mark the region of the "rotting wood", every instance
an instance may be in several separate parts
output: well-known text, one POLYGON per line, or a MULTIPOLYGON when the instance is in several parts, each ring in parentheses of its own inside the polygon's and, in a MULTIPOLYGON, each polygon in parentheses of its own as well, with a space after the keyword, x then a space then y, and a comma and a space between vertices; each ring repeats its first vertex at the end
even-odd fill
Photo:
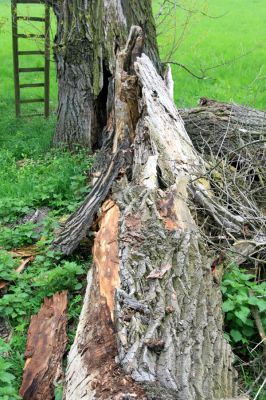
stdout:
MULTIPOLYGON (((188 205, 188 191, 190 179, 204 172, 203 162, 196 152, 185 130, 184 125, 163 81, 147 56, 137 57, 133 67, 121 71, 123 52, 118 54, 115 86, 117 90, 114 101, 120 112, 112 114, 113 124, 117 129, 113 145, 126 137, 125 123, 128 127, 128 143, 133 139, 133 157, 127 158, 120 173, 112 183, 109 194, 119 209, 119 224, 112 219, 112 228, 107 226, 111 220, 103 216, 95 242, 94 255, 101 255, 95 258, 93 271, 89 271, 88 284, 76 336, 69 355, 65 391, 66 400, 120 399, 129 398, 172 400, 215 400, 235 396, 237 392, 236 374, 232 365, 232 354, 230 346, 223 337, 223 316, 221 310, 221 294, 214 283, 210 264, 207 259, 207 248, 202 242, 201 237, 188 205), (107 294, 100 287, 99 268, 105 270, 109 264, 109 245, 96 250, 100 243, 104 243, 103 230, 110 233, 109 241, 118 249, 119 264, 119 280, 114 278, 116 288, 114 301, 108 301, 114 309, 110 310, 107 304, 107 294), (128 80, 138 83, 138 90, 134 90, 135 95, 127 97, 128 80), (120 380, 125 386, 118 386, 118 392, 112 392, 117 383, 115 371, 119 371, 120 380), (129 111, 138 110, 137 118, 133 119, 129 111), (113 227, 118 224, 117 233, 113 227), (127 167, 130 173, 123 172, 127 167)), ((116 262, 112 267, 115 271, 118 267, 116 262)), ((114 292, 109 288, 109 294, 114 292)))
POLYGON ((23 373, 23 381, 19 392, 24 400, 50 400, 54 399, 54 385, 62 376, 62 361, 67 342, 66 326, 67 322, 67 317, 66 313, 67 305, 67 291, 55 294, 50 298, 45 298, 39 313, 31 318, 27 341, 25 356, 26 361, 23 373))

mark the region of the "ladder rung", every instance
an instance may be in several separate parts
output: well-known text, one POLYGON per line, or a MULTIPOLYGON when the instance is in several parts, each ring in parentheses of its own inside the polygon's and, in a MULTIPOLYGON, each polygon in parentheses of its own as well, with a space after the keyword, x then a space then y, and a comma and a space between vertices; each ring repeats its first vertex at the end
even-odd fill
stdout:
POLYGON ((38 4, 42 2, 43 1, 37 0, 16 0, 16 3, 19 4, 38 4))
POLYGON ((19 116, 23 118, 31 117, 40 116, 44 116, 44 114, 42 113, 37 113, 33 114, 24 114, 19 116))
POLYGON ((24 16, 17 16, 16 18, 19 20, 33 21, 40 22, 45 22, 45 18, 38 17, 24 16))
POLYGON ((17 34, 17 38, 37 38, 35 39, 45 38, 45 35, 28 34, 27 34, 17 34))
POLYGON ((22 88, 29 88, 40 87, 44 87, 44 83, 34 83, 30 84, 20 84, 19 87, 22 88))
POLYGON ((43 51, 39 51, 35 50, 37 51, 18 51, 18 55, 43 55, 46 53, 43 51))
POLYGON ((20 100, 20 103, 32 103, 43 102, 46 100, 44 99, 28 99, 26 100, 20 100))
POLYGON ((28 72, 44 72, 44 68, 42 67, 43 68, 39 68, 35 67, 37 68, 19 68, 19 72, 21 73, 28 72))

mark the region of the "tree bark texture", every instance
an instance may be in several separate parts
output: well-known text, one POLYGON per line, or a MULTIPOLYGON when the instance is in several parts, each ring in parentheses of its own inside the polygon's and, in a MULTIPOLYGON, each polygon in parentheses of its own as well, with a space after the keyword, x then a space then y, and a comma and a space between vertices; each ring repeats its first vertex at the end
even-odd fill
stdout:
MULTIPOLYGON (((202 241, 199 232, 188 205, 188 181, 205 168, 185 130, 184 125, 163 81, 148 57, 142 54, 130 68, 126 68, 128 56, 126 51, 119 53, 116 65, 114 109, 112 123, 116 126, 113 147, 113 153, 123 145, 120 155, 124 154, 126 138, 133 157, 124 159, 119 175, 112 182, 112 187, 98 217, 99 230, 96 235, 93 250, 93 267, 88 276, 88 284, 81 315, 75 339, 69 355, 64 396, 66 400, 116 399, 215 400, 235 396, 237 391, 236 374, 232 366, 232 353, 230 347, 223 337, 223 316, 221 310, 221 293, 213 278, 210 264, 207 259, 208 250, 202 241)), ((75 224, 94 213, 93 209, 88 208, 86 214, 75 213, 75 224)), ((61 249, 69 248, 63 231, 61 249)), ((71 235, 71 223, 65 228, 71 235)), ((56 244, 60 250, 60 235, 56 244)), ((131 53, 136 48, 131 45, 131 53)))
POLYGON ((103 128, 106 124, 107 112, 107 93, 112 89, 109 84, 109 78, 113 76, 115 69, 116 52, 126 43, 130 27, 137 24, 143 28, 145 39, 145 51, 159 69, 159 58, 151 6, 151 0, 100 0, 84 1, 82 0, 52 1, 52 3, 57 19, 57 30, 54 51, 57 68, 57 74, 59 89, 59 95, 58 116, 56 132, 54 139, 55 144, 63 143, 72 148, 76 144, 86 146, 90 148, 100 146, 102 139, 101 134, 103 128))
POLYGON ((66 312, 67 306, 67 292, 55 293, 52 298, 45 298, 44 302, 38 314, 32 317, 28 333, 25 357, 26 361, 23 374, 23 381, 20 390, 20 394, 24 400, 50 400, 54 399, 54 384, 62 378, 62 361, 67 342, 67 336, 66 332, 67 318, 66 312))

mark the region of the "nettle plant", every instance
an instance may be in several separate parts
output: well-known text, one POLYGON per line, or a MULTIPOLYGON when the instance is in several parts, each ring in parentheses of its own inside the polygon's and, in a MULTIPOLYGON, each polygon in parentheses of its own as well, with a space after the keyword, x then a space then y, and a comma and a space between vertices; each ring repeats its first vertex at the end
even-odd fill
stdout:
POLYGON ((0 250, 0 280, 10 281, 14 281, 16 279, 17 275, 15 271, 15 269, 18 265, 18 260, 15 260, 8 252, 4 250, 0 250))
POLYGON ((226 336, 233 346, 241 344, 246 346, 241 350, 245 352, 246 347, 251 346, 260 341, 258 330, 253 317, 252 310, 254 307, 258 310, 263 325, 266 329, 266 318, 265 314, 266 306, 266 282, 256 282, 254 275, 248 273, 244 270, 239 268, 235 263, 231 263, 224 274, 221 288, 223 295, 223 310, 225 314, 225 323, 227 332, 226 336))

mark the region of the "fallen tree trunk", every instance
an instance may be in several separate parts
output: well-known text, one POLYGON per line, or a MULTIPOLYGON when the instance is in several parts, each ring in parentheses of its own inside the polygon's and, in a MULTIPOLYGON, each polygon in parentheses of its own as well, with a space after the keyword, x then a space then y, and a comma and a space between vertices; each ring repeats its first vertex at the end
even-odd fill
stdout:
MULTIPOLYGON (((162 79, 157 73, 149 58, 143 55, 134 62, 142 41, 141 29, 133 28, 125 51, 118 54, 114 82, 115 90, 109 122, 115 132, 112 151, 115 155, 120 148, 119 156, 132 154, 123 158, 122 168, 116 180, 112 178, 107 202, 103 205, 98 221, 100 228, 94 243, 93 254, 93 267, 88 276, 88 284, 76 337, 69 355, 64 396, 66 400, 116 399, 215 400, 235 396, 237 392, 236 374, 232 365, 232 353, 230 347, 223 337, 223 316, 221 310, 221 293, 213 279, 211 268, 207 258, 208 248, 204 245, 188 204, 189 180, 204 172, 203 162, 196 152, 184 128, 183 123, 162 79)), ((54 244, 56 248, 69 253, 73 251, 71 232, 71 217, 54 244)), ((75 227, 93 219, 95 208, 88 206, 93 198, 89 197, 81 208, 75 214, 75 227)), ((92 196, 104 200, 99 184, 92 196)), ((75 247, 85 234, 84 229, 74 231, 78 238, 75 247)))
POLYGON ((45 298, 44 302, 38 314, 32 317, 29 329, 25 355, 26 361, 23 374, 23 381, 19 392, 24 400, 50 400, 54 399, 54 386, 56 382, 63 378, 62 366, 62 362, 67 340, 66 328, 67 320, 66 312, 67 304, 67 291, 61 293, 57 293, 51 298, 45 298))
POLYGON ((265 146, 262 144, 265 143, 266 127, 266 112, 235 104, 218 102, 219 101, 209 100, 205 98, 201 98, 199 107, 190 109, 179 110, 181 116, 184 122, 186 130, 196 149, 201 153, 209 154, 211 153, 215 156, 219 156, 230 153, 239 152, 239 147, 254 143, 255 148, 261 152, 264 156, 265 163, 265 146))

